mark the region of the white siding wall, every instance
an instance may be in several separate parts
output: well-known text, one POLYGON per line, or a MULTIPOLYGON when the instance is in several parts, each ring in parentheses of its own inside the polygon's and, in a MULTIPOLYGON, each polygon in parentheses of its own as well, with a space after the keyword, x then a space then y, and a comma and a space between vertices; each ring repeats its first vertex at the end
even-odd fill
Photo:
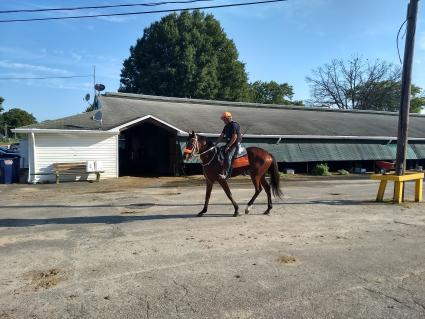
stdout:
MULTIPOLYGON (((45 172, 51 172, 54 163, 65 163, 95 161, 103 161, 105 172, 101 175, 101 179, 118 177, 117 164, 118 157, 117 150, 117 135, 94 134, 45 134, 37 133, 35 136, 35 167, 34 169, 36 173, 45 172)), ((85 179, 95 179, 95 174, 91 174, 82 176, 65 175, 60 179, 65 181, 85 179)), ((55 177, 52 175, 36 175, 34 182, 54 181, 55 177)))

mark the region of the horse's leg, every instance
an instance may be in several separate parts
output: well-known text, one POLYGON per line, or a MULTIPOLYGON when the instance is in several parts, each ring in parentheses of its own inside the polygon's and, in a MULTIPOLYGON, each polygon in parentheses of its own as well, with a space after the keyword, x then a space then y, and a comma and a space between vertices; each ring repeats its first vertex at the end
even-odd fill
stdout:
POLYGON ((260 193, 262 191, 262 187, 260 182, 260 178, 259 176, 254 174, 255 173, 251 173, 251 178, 254 185, 255 191, 254 195, 253 196, 250 201, 249 201, 245 210, 245 214, 248 214, 253 204, 257 197, 260 193))
POLYGON ((269 215, 272 208, 271 190, 269 183, 266 181, 265 176, 264 174, 261 179, 261 183, 264 188, 266 193, 267 193, 268 204, 268 208, 267 209, 264 213, 265 215, 269 215))
POLYGON ((204 206, 201 212, 199 212, 197 216, 200 217, 202 217, 204 213, 206 213, 208 209, 208 206, 211 193, 213 186, 213 182, 210 182, 207 178, 206 183, 206 190, 205 201, 204 206))
POLYGON ((234 200, 231 193, 230 189, 226 181, 227 180, 222 179, 218 179, 218 181, 221 186, 225 192, 227 196, 231 201, 234 207, 235 211, 233 217, 237 217, 239 215, 238 208, 239 208, 237 204, 234 200))

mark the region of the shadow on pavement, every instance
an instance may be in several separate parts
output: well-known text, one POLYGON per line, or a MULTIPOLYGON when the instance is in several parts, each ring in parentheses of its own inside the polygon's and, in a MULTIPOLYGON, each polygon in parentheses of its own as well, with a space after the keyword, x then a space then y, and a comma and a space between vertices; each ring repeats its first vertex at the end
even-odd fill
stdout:
MULTIPOLYGON (((205 204, 203 203, 136 203, 131 204, 110 204, 88 205, 77 205, 59 204, 37 205, 0 205, 0 209, 11 209, 44 208, 68 208, 72 209, 87 208, 138 208, 163 207, 193 207, 202 206, 205 204)), ((374 201, 360 200, 315 200, 305 201, 299 200, 301 201, 291 201, 273 202, 273 205, 279 206, 288 205, 313 205, 317 204, 328 205, 346 205, 350 206, 355 205, 361 205, 382 204, 374 201)), ((231 206, 230 201, 225 203, 210 203, 209 206, 231 206)), ((255 205, 267 205, 267 202, 255 202, 255 205)), ((239 206, 246 204, 245 202, 239 202, 239 206)))
MULTIPOLYGON (((12 218, 0 219, 0 227, 23 227, 43 225, 54 224, 72 225, 77 224, 115 224, 142 221, 180 219, 197 218, 195 213, 189 214, 162 214, 138 216, 105 215, 99 216, 78 216, 51 218, 12 218)), ((112 207, 147 208, 155 206, 158 207, 189 207, 204 206, 200 203, 196 204, 177 203, 167 204, 142 203, 137 204, 123 205, 110 205, 106 204, 100 205, 43 205, 31 206, 33 205, 0 206, 0 208, 12 208, 16 209, 39 208, 101 208, 112 207)), ((386 205, 386 203, 377 203, 373 201, 349 200, 311 200, 313 201, 281 202, 274 203, 275 206, 294 205, 338 205, 343 206, 374 205, 386 205)), ((232 211, 227 214, 206 213, 203 217, 232 217, 232 211)), ((215 203, 208 206, 231 206, 231 203, 215 203)), ((265 203, 257 203, 253 206, 262 205, 268 205, 265 203)))
MULTIPOLYGON (((136 216, 116 216, 112 215, 108 216, 80 216, 56 218, 44 218, 36 219, 38 218, 0 219, 0 227, 21 227, 36 226, 54 224, 66 225, 87 224, 116 224, 140 221, 163 220, 177 219, 200 218, 193 214, 175 214, 171 215, 158 215, 136 216)), ((206 214, 201 218, 210 217, 232 217, 231 213, 227 214, 206 214)))

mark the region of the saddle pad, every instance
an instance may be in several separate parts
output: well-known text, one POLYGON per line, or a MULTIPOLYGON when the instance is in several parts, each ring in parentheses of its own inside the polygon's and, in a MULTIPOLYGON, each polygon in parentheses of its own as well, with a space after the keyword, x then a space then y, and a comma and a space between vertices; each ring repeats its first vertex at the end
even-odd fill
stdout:
POLYGON ((248 155, 244 155, 246 156, 239 157, 233 160, 232 167, 234 168, 238 168, 242 167, 249 166, 249 164, 248 155))
POLYGON ((234 158, 239 158, 247 155, 247 153, 246 148, 239 144, 238 151, 234 156, 234 158))

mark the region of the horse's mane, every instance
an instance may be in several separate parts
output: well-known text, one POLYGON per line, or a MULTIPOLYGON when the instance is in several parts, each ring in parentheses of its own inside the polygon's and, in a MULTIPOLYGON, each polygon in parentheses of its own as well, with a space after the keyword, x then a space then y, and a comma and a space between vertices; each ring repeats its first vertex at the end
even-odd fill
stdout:
POLYGON ((211 141, 207 140, 206 145, 207 148, 209 148, 213 147, 214 143, 211 141))
POLYGON ((201 141, 205 141, 206 145, 206 148, 210 148, 213 147, 213 142, 207 139, 207 137, 200 135, 198 135, 198 140, 201 141))
POLYGON ((207 139, 205 136, 197 134, 198 140, 201 141, 206 141, 207 139))

